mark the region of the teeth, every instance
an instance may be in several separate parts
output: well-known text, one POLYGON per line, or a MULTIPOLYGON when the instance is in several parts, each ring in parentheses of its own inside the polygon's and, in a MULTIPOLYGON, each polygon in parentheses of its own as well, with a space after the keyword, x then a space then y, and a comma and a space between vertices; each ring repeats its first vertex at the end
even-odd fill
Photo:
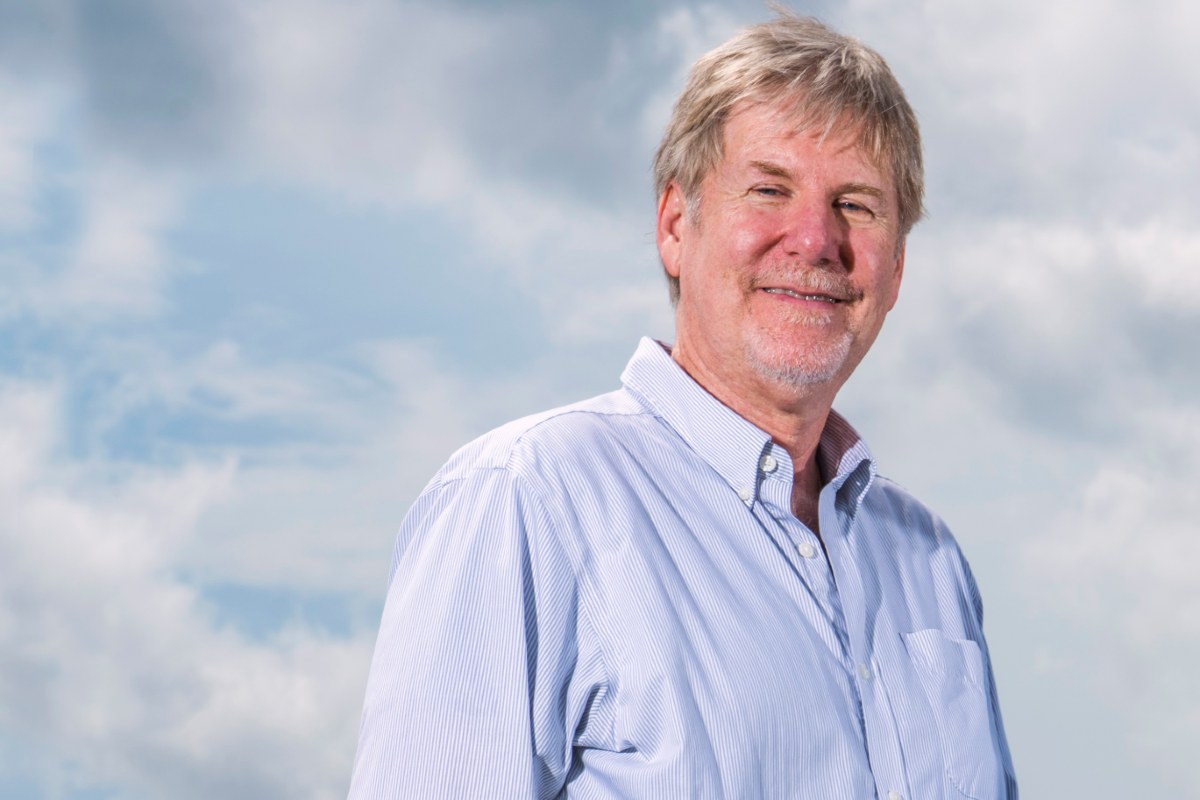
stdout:
POLYGON ((798 299, 816 301, 828 302, 832 303, 837 302, 836 299, 821 295, 803 295, 787 289, 779 288, 769 288, 765 290, 769 293, 785 295, 798 299))

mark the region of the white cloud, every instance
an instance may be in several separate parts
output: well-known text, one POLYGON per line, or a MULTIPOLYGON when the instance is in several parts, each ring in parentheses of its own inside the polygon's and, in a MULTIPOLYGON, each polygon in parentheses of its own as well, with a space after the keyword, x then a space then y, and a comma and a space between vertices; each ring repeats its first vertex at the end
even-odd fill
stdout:
POLYGON ((1200 179, 1200 75, 1195 48, 1178 30, 1196 12, 1173 0, 1132 5, 1110 0, 1082 7, 1070 2, 955 3, 932 0, 914 5, 866 0, 843 8, 847 27, 881 50, 893 62, 921 118, 933 191, 929 204, 935 219, 1004 214, 1045 222, 1067 219, 1096 226, 1135 227, 1172 207, 1189 220, 1200 210, 1195 186, 1200 179))
POLYGON ((83 230, 67 268, 44 286, 37 301, 43 313, 85 320, 106 318, 117 315, 154 313, 160 309, 164 300, 168 263, 161 239, 164 230, 176 217, 178 190, 163 178, 150 175, 135 165, 113 166, 96 171, 88 176, 82 190, 83 230))
POLYGON ((266 642, 251 642, 228 630, 217 630, 192 589, 175 578, 177 551, 194 535, 197 516, 229 489, 236 476, 231 464, 192 464, 169 472, 145 468, 117 477, 64 458, 57 432, 61 421, 60 392, 51 386, 9 382, 0 387, 0 440, 6 445, 4 470, 0 477, 0 557, 5 576, 0 583, 0 729, 17 732, 37 750, 47 786, 73 771, 80 786, 113 784, 144 795, 180 798, 237 797, 339 797, 344 791, 369 645, 365 638, 339 642, 296 628, 266 642))
POLYGON ((740 27, 738 20, 713 4, 703 4, 695 7, 678 7, 667 11, 657 18, 655 32, 655 46, 660 56, 664 56, 672 63, 672 69, 657 91, 644 106, 638 125, 639 134, 652 147, 656 147, 661 138, 675 101, 685 82, 687 73, 696 59, 728 37, 740 27))
POLYGON ((179 190, 171 181, 149 175, 133 165, 96 170, 85 176, 73 177, 58 187, 79 206, 81 230, 74 236, 61 235, 50 247, 15 246, 4 257, 9 286, 0 308, 5 317, 30 314, 48 325, 80 328, 97 323, 151 316, 160 313, 165 307, 170 275, 170 258, 161 237, 176 217, 179 190))
MULTIPOLYGON (((242 35, 255 46, 243 48, 249 125, 265 163, 282 172, 400 211, 413 205, 436 210, 453 220, 461 241, 455 245, 479 254, 479 263, 497 265, 541 304, 547 326, 569 340, 628 339, 627 329, 642 330, 662 323, 665 305, 646 302, 666 297, 649 239, 653 215, 647 178, 643 203, 602 208, 577 190, 568 193, 551 182, 512 177, 496 165, 495 153, 471 140, 481 132, 463 130, 462 115, 488 85, 470 78, 493 53, 508 53, 521 36, 537 35, 526 18, 418 5, 404 7, 364 0, 335 8, 323 3, 261 5, 243 15, 242 35), (626 288, 616 294, 607 287, 620 283, 626 288), (628 326, 614 326, 613 319, 629 320, 628 326)), ((710 8, 696 14, 675 14, 665 26, 671 49, 695 47, 694 38, 731 23, 710 8)), ((628 53, 616 53, 606 68, 628 72, 628 53)), ((512 150, 512 141, 494 141, 495 151, 512 150)), ((511 86, 515 104, 522 86, 511 86)), ((661 97, 649 101, 657 114, 661 97)))
POLYGON ((1189 352, 1187 339, 1196 328, 1197 297, 1192 274, 1200 264, 1194 234, 1163 217, 1125 226, 1095 226, 1068 219, 1044 221, 1020 219, 966 220, 921 228, 911 239, 900 305, 874 356, 893 359, 897 366, 891 383, 914 381, 927 390, 930 377, 972 382, 979 402, 987 402, 1002 418, 1055 440, 1128 438, 1130 416, 1165 393, 1177 395, 1196 379, 1181 367, 1189 352))
POLYGON ((469 68, 473 53, 503 34, 489 20, 428 5, 399 6, 371 0, 332 5, 324 2, 272 2, 237 8, 233 13, 244 92, 245 129, 257 151, 277 170, 379 197, 406 200, 424 173, 434 191, 441 184, 467 191, 460 165, 462 132, 449 125, 447 117, 459 100, 454 91, 454 72, 469 68))
POLYGON ((1119 709, 1126 723, 1118 734, 1135 757, 1190 794, 1200 787, 1187 765, 1200 735, 1200 703, 1189 689, 1194 679, 1194 663, 1200 655, 1200 591, 1193 568, 1200 556, 1194 521, 1200 517, 1200 496, 1193 490, 1200 478, 1200 416, 1191 404, 1145 409, 1137 417, 1137 435, 1131 443, 1110 453, 1082 475, 1078 488, 1061 496, 1061 508, 1046 531, 1021 543, 1021 551, 1030 601, 1052 610, 1053 616, 1070 621, 1084 645, 1059 651, 1067 666, 1101 702, 1119 709))
POLYGON ((1122 638, 1133 653, 1182 640, 1200 640, 1200 586, 1196 585, 1193 565, 1200 560, 1200 543, 1195 534, 1195 520, 1200 517, 1200 496, 1192 489, 1200 478, 1200 416, 1192 408, 1176 407, 1144 412, 1135 441, 1098 464, 1069 498, 1047 536, 1025 543, 1025 553, 1031 572, 1072 575, 1070 582, 1050 584, 1060 607, 1122 638))
POLYGON ((66 127, 80 104, 79 88, 60 75, 51 80, 18 80, 9 73, 0 73, 0 230, 26 233, 30 239, 16 239, 4 254, 7 290, 0 303, 4 317, 28 312, 55 325, 68 321, 77 324, 157 313, 163 307, 169 272, 169 255, 162 243, 162 234, 175 220, 182 188, 177 174, 89 149, 80 129, 66 127), (50 247, 29 244, 46 235, 53 236, 50 247), (73 163, 74 156, 84 156, 82 166, 73 163))
MULTIPOLYGON (((358 363, 371 380, 334 386, 318 370, 307 375, 328 413, 312 418, 314 443, 287 441, 246 451, 241 472, 225 501, 213 507, 202 521, 199 536, 181 556, 190 571, 207 579, 354 593, 378 599, 385 578, 391 543, 405 509, 439 464, 485 424, 475 417, 487 389, 460 380, 439 367, 419 345, 394 341, 364 347, 358 363)), ((256 363, 248 368, 270 374, 271 366, 256 363)))
POLYGON ((304 360, 264 362, 246 354, 239 342, 226 338, 213 341, 192 357, 173 356, 156 347, 142 344, 131 346, 114 345, 106 356, 115 366, 123 362, 141 365, 139 369, 124 369, 124 380, 111 394, 122 406, 113 410, 114 417, 135 412, 137 404, 165 403, 177 409, 201 412, 227 420, 258 421, 294 426, 312 426, 318 433, 349 433, 356 428, 344 416, 347 398, 371 391, 371 377, 345 369, 304 360))
POLYGON ((36 207, 40 187, 36 148, 45 135, 55 116, 55 104, 48 92, 29 91, 11 75, 0 72, 0 231, 27 230, 40 218, 36 207))
POLYGON ((1192 224, 1167 218, 1153 218, 1136 227, 1110 229, 1105 236, 1096 238, 1111 239, 1112 250, 1119 261, 1120 266, 1141 289, 1144 301, 1152 307, 1189 312, 1200 312, 1200 234, 1192 224))
MULTIPOLYGON (((514 417, 538 410, 563 381, 553 368, 536 365, 528 371, 485 379, 458 374, 437 359, 426 342, 382 341, 362 345, 352 357, 365 380, 335 385, 329 372, 316 370, 308 374, 313 390, 326 393, 321 404, 329 413, 311 417, 315 442, 288 441, 240 450, 242 457, 238 477, 220 503, 212 505, 200 521, 198 534, 178 556, 189 572, 208 580, 341 592, 379 600, 395 532, 409 504, 452 452, 486 430, 514 417)), ((246 368, 269 374, 272 366, 254 363, 246 368)))

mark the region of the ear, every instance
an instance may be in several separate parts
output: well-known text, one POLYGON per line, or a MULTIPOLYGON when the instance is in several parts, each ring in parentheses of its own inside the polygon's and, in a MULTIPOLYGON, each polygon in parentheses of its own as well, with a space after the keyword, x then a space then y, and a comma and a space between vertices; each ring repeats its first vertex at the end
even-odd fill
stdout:
POLYGON ((903 274, 906 246, 906 239, 902 239, 898 246, 891 287, 891 295, 889 299, 887 308, 890 311, 894 306, 897 301, 900 285, 903 274))
POLYGON ((673 180, 660 196, 657 211, 656 238, 661 261, 667 274, 674 278, 679 278, 681 257, 682 237, 687 226, 686 213, 686 203, 681 191, 673 180))

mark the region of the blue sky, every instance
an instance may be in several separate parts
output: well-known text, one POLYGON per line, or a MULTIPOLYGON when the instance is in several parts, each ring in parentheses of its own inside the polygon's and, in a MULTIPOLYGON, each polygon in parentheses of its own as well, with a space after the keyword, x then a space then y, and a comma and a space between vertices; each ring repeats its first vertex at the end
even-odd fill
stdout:
MULTIPOLYGON (((417 491, 452 450, 503 420, 611 389, 641 334, 671 339, 670 310, 653 247, 649 159, 689 63, 766 9, 758 3, 508 3, 353 0, 0 1, 0 797, 21 798, 330 798, 344 795, 394 531, 417 491)), ((866 436, 886 472, 938 509, 956 531, 980 581, 1006 723, 1025 797, 1179 797, 1200 794, 1191 762, 1200 744, 1200 699, 1191 684, 1200 653, 1199 496, 1200 193, 1200 60, 1193 42, 1200 14, 1182 1, 1018 0, 970 4, 849 0, 797 6, 874 45, 891 61, 920 117, 927 147, 929 216, 911 235, 900 305, 838 405, 866 436)))

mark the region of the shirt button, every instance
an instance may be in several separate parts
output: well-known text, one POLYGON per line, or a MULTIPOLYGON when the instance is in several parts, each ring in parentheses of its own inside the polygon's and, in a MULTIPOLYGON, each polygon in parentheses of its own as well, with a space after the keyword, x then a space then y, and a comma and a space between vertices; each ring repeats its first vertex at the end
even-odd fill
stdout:
POLYGON ((762 457, 760 464, 762 471, 766 473, 772 472, 777 468, 778 464, 777 460, 769 454, 767 454, 762 457))
POLYGON ((864 663, 860 663, 858 667, 858 672, 861 678, 865 681, 870 680, 871 676, 871 671, 868 665, 864 663))
POLYGON ((747 487, 742 487, 738 493, 740 498, 745 502, 750 502, 753 497, 753 492, 751 488, 747 487))
POLYGON ((808 542, 803 542, 796 547, 800 555, 807 559, 815 558, 816 550, 812 544, 808 542))
POLYGON ((888 792, 887 796, 887 800, 903 800, 902 795, 898 792, 894 790, 888 792))

